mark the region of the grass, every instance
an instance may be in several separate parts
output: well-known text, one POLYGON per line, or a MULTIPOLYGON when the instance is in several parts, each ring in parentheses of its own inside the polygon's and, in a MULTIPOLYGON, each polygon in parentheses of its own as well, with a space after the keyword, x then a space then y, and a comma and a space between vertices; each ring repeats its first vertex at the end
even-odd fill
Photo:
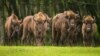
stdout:
POLYGON ((35 47, 37 46, 32 47, 34 46, 0 46, 0 56, 100 56, 100 47, 61 47, 47 46, 35 47))

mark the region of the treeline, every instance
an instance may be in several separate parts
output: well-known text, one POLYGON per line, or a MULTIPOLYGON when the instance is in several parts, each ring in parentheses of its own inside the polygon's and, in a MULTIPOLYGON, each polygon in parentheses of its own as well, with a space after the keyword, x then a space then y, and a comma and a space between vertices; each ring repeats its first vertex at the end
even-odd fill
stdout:
POLYGON ((100 0, 0 0, 0 22, 1 20, 0 25, 1 23, 0 27, 1 27, 0 31, 0 35, 2 36, 5 35, 1 33, 4 33, 4 25, 6 18, 7 17, 11 15, 12 11, 14 11, 14 13, 20 18, 18 19, 22 19, 26 16, 29 15, 33 15, 39 11, 42 11, 48 14, 51 18, 56 14, 62 12, 66 10, 72 10, 80 15, 80 16, 82 20, 82 16, 89 14, 90 14, 96 17, 96 22, 98 26, 98 30, 100 33, 100 0))

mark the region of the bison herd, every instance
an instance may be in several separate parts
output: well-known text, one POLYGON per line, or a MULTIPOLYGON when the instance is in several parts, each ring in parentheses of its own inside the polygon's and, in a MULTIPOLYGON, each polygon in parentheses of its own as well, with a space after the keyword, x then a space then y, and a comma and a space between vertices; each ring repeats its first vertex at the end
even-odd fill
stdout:
POLYGON ((53 17, 53 19, 50 18, 47 14, 43 12, 39 12, 33 15, 27 16, 22 20, 19 20, 17 16, 13 13, 8 17, 7 18, 5 24, 5 43, 9 45, 10 45, 14 42, 18 43, 19 41, 22 44, 27 44, 36 45, 38 46, 45 45, 45 41, 44 38, 46 38, 47 32, 50 28, 52 31, 53 32, 49 31, 52 33, 52 37, 48 39, 51 39, 51 44, 55 46, 55 45, 59 46, 59 45, 63 46, 61 45, 68 45, 72 46, 78 43, 76 42, 80 40, 77 40, 82 37, 83 45, 86 46, 94 46, 95 44, 94 40, 95 34, 97 30, 97 26, 95 22, 96 20, 94 16, 88 15, 83 16, 81 20, 81 17, 79 15, 71 10, 67 10, 67 11, 62 12, 64 13, 59 13, 53 17), (78 36, 80 35, 82 34, 82 36, 78 36))

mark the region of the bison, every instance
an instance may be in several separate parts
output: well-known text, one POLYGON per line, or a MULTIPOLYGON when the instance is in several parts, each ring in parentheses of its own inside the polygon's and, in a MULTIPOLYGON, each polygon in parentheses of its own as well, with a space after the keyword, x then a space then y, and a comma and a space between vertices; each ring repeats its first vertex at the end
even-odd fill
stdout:
POLYGON ((26 40, 24 39, 27 38, 25 39, 29 38, 30 35, 33 35, 34 38, 33 38, 35 45, 43 45, 44 43, 44 39, 43 41, 45 34, 46 36, 46 32, 48 27, 48 23, 50 19, 47 14, 46 14, 42 12, 39 12, 33 16, 28 16, 24 18, 22 26, 23 26, 23 30, 22 41, 26 40))
POLYGON ((79 18, 78 17, 80 16, 71 10, 69 10, 64 12, 66 15, 67 20, 68 18, 68 23, 69 27, 68 32, 68 37, 67 41, 70 46, 72 46, 74 43, 75 45, 75 43, 77 39, 76 36, 77 38, 77 32, 78 34, 77 30, 78 32, 77 27, 79 25, 77 25, 79 18))
POLYGON ((96 21, 94 16, 93 18, 91 15, 86 15, 88 16, 84 16, 83 19, 82 29, 83 41, 84 46, 94 46, 95 42, 94 44, 94 40, 95 34, 97 30, 97 26, 95 22, 96 21))
POLYGON ((42 12, 38 12, 38 13, 34 15, 34 19, 35 23, 34 28, 34 33, 35 41, 36 45, 44 45, 44 38, 46 35, 46 30, 47 32, 49 25, 48 27, 50 20, 50 19, 48 15, 42 12))
POLYGON ((52 22, 52 35, 53 45, 64 45, 65 42, 67 38, 66 37, 68 34, 68 30, 69 26, 68 23, 68 19, 67 19, 65 14, 64 13, 61 13, 57 14, 57 15, 53 17, 52 22))
POLYGON ((5 23, 5 33, 6 33, 6 38, 5 38, 5 41, 9 41, 7 43, 11 44, 11 43, 13 40, 17 40, 16 38, 18 38, 19 35, 20 25, 21 24, 21 20, 18 19, 18 17, 13 13, 9 17, 8 16, 5 23), (17 35, 16 34, 17 34, 17 35), (16 35, 16 36, 15 36, 16 35), (17 36, 17 37, 16 36, 17 36), (15 38, 16 37, 16 38, 15 38))
POLYGON ((30 16, 26 16, 23 20, 23 22, 21 26, 23 30, 21 41, 24 45, 26 41, 27 43, 28 44, 32 44, 32 42, 34 38, 33 34, 34 36, 34 27, 35 23, 34 18, 31 14, 30 16))

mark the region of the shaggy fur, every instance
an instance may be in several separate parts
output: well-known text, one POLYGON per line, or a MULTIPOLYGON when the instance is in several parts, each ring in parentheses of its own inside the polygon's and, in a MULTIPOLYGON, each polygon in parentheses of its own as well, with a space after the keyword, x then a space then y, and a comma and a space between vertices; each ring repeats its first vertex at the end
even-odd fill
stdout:
POLYGON ((88 16, 84 16, 83 19, 82 29, 83 41, 84 46, 94 46, 94 40, 95 34, 97 30, 97 26, 95 22, 95 18, 89 15, 88 16))
POLYGON ((8 42, 11 42, 11 40, 14 36, 16 32, 17 33, 19 37, 19 33, 20 25, 21 21, 17 19, 19 18, 13 13, 12 12, 11 16, 7 17, 7 19, 5 23, 5 28, 6 36, 5 40, 6 38, 8 42))

